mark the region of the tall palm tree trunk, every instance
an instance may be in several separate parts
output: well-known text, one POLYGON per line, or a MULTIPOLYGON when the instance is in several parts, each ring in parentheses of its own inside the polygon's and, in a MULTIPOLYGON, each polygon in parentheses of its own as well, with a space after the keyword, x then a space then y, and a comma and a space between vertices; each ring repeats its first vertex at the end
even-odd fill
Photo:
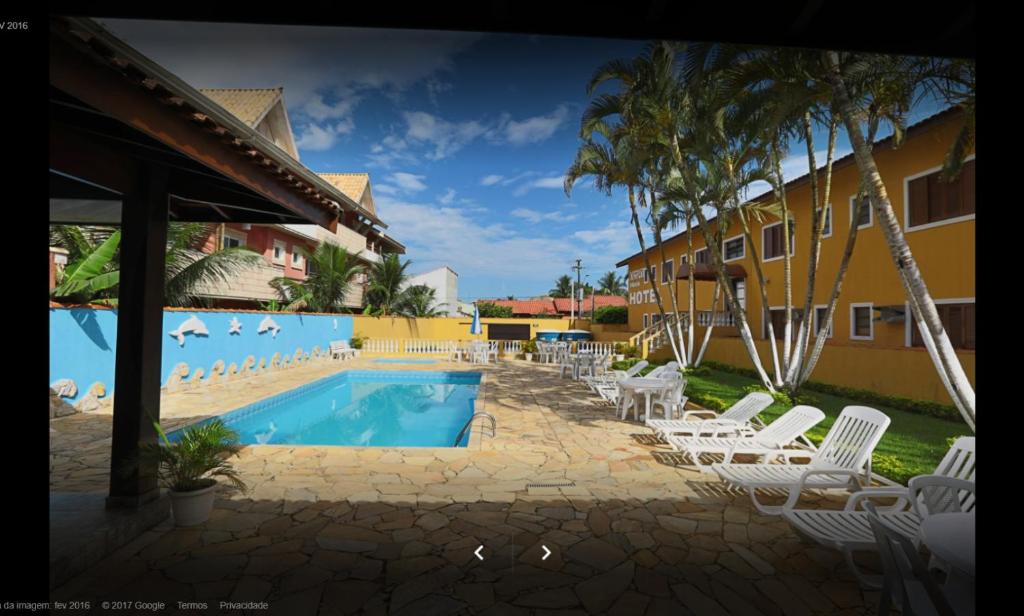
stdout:
POLYGON ((829 77, 837 104, 852 144, 856 163, 867 188, 869 197, 889 246, 891 254, 905 288, 912 312, 918 324, 924 343, 938 370, 940 377, 957 407, 970 427, 975 429, 975 393, 950 342, 920 271, 903 234, 872 155, 871 146, 866 143, 859 124, 861 115, 851 100, 839 68, 838 54, 826 51, 830 69, 829 77))
MULTIPOLYGON (((628 185, 627 190, 632 220, 644 259, 644 263, 649 276, 651 272, 651 267, 650 260, 645 241, 636 204, 636 197, 635 190, 633 185, 628 185)), ((652 276, 650 282, 662 320, 663 324, 665 320, 665 315, 657 281, 652 276)), ((673 343, 673 351, 678 357, 678 352, 673 343)), ((668 332, 670 342, 672 342, 670 330, 666 330, 668 332)))
MULTIPOLYGON (((673 318, 673 324, 676 328, 676 336, 677 340, 673 347, 677 361, 681 366, 685 367, 689 365, 687 359, 686 352, 686 348, 680 327, 677 297, 677 288, 676 277, 674 274, 669 280, 669 288, 673 318)), ((656 224, 654 227, 654 233, 656 242, 659 249, 663 269, 667 261, 660 226, 656 224)))
POLYGON ((781 170, 780 154, 777 146, 777 142, 773 142, 771 149, 771 156, 777 187, 775 192, 781 206, 782 220, 783 262, 784 279, 783 283, 784 293, 784 318, 782 372, 777 378, 781 381, 778 385, 782 385, 785 381, 784 374, 788 372, 791 358, 792 338, 792 279, 790 229, 790 224, 784 177, 781 170))
POLYGON ((748 247, 751 252, 753 266, 758 284, 758 290, 761 297, 762 311, 762 318, 767 330, 768 338, 767 342, 771 351, 776 386, 782 387, 783 383, 782 378, 783 373, 779 361, 779 356, 773 323, 770 317, 769 304, 766 287, 766 280, 761 266, 760 259, 750 229, 749 223, 742 209, 737 209, 737 216, 740 221, 744 237, 748 247))
POLYGON ((709 343, 715 323, 715 314, 719 300, 721 287, 716 280, 711 309, 711 321, 706 329, 699 353, 693 366, 698 367, 702 362, 704 355, 709 343))
MULTIPOLYGON (((690 354, 688 358, 690 364, 693 365, 694 360, 693 356, 695 339, 696 307, 696 297, 693 244, 693 233, 692 218, 687 210, 687 246, 688 282, 688 350, 690 354)), ((714 315, 714 308, 711 314, 714 315)))
POLYGON ((825 213, 829 204, 832 169, 837 126, 834 115, 830 118, 827 156, 824 183, 820 202, 816 163, 814 153, 812 128, 809 113, 804 114, 803 124, 808 153, 808 164, 811 171, 810 182, 812 209, 812 232, 808 264, 807 287, 804 303, 804 317, 801 321, 795 347, 795 356, 792 360, 786 379, 792 393, 796 392, 802 382, 800 378, 806 358, 810 335, 810 331, 813 326, 814 306, 813 301, 824 226, 826 218, 825 213))

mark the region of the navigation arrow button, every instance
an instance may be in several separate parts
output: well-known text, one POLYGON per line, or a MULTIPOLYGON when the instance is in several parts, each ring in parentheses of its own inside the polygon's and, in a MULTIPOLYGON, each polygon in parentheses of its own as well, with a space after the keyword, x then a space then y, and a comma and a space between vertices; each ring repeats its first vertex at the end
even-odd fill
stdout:
POLYGON ((542 546, 541 546, 545 553, 541 560, 543 561, 547 559, 552 553, 546 546, 542 544, 542 546))
POLYGON ((484 558, 480 553, 480 552, 484 547, 485 546, 481 545, 474 551, 474 555, 480 560, 483 562, 484 558))

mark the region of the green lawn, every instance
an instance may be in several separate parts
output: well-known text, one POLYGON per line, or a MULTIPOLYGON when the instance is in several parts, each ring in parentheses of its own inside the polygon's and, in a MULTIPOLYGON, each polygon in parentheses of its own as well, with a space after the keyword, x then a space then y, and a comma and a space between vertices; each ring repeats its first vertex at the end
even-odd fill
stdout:
MULTIPOLYGON (((888 478, 904 484, 912 476, 931 473, 949 448, 948 438, 973 434, 964 422, 955 422, 876 405, 810 390, 807 394, 815 399, 813 404, 826 414, 826 418, 808 433, 817 444, 821 441, 843 408, 850 405, 871 406, 887 414, 892 420, 873 456, 873 469, 888 478)), ((737 374, 711 370, 708 376, 689 375, 685 395, 695 398, 705 395, 713 396, 731 404, 746 395, 745 387, 758 383, 754 380, 737 374)), ((759 416, 767 424, 788 410, 787 405, 777 402, 759 416)))

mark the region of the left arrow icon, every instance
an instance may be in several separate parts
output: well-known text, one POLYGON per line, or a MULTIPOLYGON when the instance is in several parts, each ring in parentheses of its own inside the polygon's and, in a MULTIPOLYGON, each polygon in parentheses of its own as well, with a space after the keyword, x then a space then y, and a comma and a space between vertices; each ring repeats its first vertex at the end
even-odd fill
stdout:
POLYGON ((484 546, 480 545, 474 552, 474 554, 480 561, 484 560, 484 558, 480 553, 484 546))

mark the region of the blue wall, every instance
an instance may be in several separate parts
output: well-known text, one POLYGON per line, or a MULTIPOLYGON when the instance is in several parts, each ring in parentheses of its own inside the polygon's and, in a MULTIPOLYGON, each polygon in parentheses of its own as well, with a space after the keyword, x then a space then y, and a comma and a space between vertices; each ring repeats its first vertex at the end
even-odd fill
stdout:
MULTIPOLYGON (((286 313, 259 313, 224 311, 202 311, 164 310, 163 326, 161 384, 166 382, 174 366, 182 362, 189 365, 190 376, 198 368, 203 368, 205 380, 216 360, 222 359, 226 367, 234 362, 240 370, 247 355, 254 355, 257 367, 262 357, 268 366, 275 352, 290 358, 300 346, 304 354, 311 353, 315 345, 326 351, 331 340, 351 340, 353 333, 353 318, 343 315, 317 315, 286 313), (192 316, 197 316, 205 325, 209 335, 185 334, 184 346, 179 346, 177 339, 169 334, 192 316), (268 315, 281 327, 275 338, 271 332, 257 333, 258 324, 268 315), (241 324, 241 333, 229 335, 230 321, 234 316, 241 324)), ((68 377, 76 383, 78 391, 71 403, 81 398, 96 381, 105 383, 108 398, 114 391, 114 351, 116 347, 117 311, 85 308, 50 308, 50 352, 49 383, 68 377)))

